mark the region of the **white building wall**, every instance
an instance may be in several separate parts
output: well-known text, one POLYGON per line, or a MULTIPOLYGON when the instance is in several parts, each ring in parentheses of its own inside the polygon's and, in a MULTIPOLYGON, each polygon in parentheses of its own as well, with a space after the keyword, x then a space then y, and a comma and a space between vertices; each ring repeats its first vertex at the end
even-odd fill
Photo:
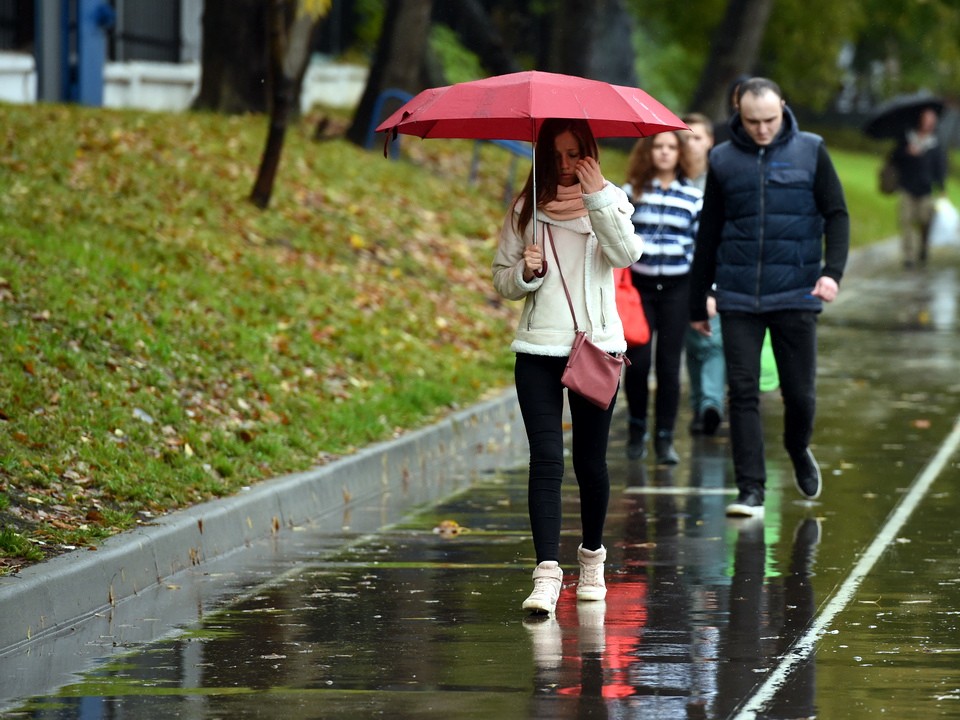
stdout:
POLYGON ((343 108, 352 108, 358 104, 366 85, 368 73, 368 68, 364 66, 335 64, 315 58, 309 65, 304 78, 300 101, 302 111, 306 113, 314 104, 343 108))
POLYGON ((158 111, 181 111, 189 108, 199 91, 201 71, 199 63, 176 64, 139 61, 121 63, 107 63, 104 69, 104 106, 114 108, 133 108, 158 111))
POLYGON ((36 101, 37 93, 37 74, 34 60, 32 55, 7 52, 0 52, 0 101, 16 103, 31 103, 36 101))
MULTIPOLYGON (((189 108, 198 94, 201 76, 202 30, 204 0, 176 0, 180 5, 181 63, 171 63, 143 61, 107 62, 104 69, 104 107, 131 108, 159 111, 181 111, 189 108)), ((301 96, 301 110, 305 112, 315 105, 348 108, 356 106, 365 87, 368 69, 362 66, 335 64, 317 55, 312 59, 305 76, 301 96)), ((38 99, 38 71, 34 56, 28 53, 0 52, 0 102, 33 103, 38 99)), ((40 0, 53 8, 46 13, 51 17, 56 17, 54 4, 60 0, 40 0)), ((45 34, 56 33, 57 25, 44 29, 45 34)), ((47 58, 56 71, 57 57, 47 58)), ((51 97, 59 97, 54 87, 51 97)))
MULTIPOLYGON (((114 108, 132 108, 156 111, 182 111, 188 109, 199 92, 201 69, 200 62, 175 64, 136 61, 121 63, 107 63, 104 72, 104 106, 114 108)), ((362 66, 337 64, 316 60, 310 64, 305 76, 301 96, 301 110, 305 112, 315 105, 346 108, 355 107, 361 96, 366 83, 368 69, 362 66)), ((32 103, 37 101, 37 72, 33 56, 28 54, 0 52, 0 101, 19 103, 32 103)))

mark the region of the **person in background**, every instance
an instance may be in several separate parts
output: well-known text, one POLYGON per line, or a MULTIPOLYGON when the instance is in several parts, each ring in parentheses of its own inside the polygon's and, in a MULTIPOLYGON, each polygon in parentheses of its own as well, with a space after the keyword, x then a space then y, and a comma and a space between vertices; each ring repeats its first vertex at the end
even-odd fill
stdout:
POLYGON ((705 190, 708 167, 708 154, 714 143, 714 132, 712 123, 707 116, 700 113, 689 113, 680 118, 688 127, 690 132, 685 134, 684 150, 681 160, 681 168, 682 174, 689 184, 694 186, 702 192, 705 190))
POLYGON ((724 119, 714 124, 713 128, 714 144, 717 145, 730 139, 731 135, 730 122, 737 113, 738 93, 739 87, 744 81, 749 80, 751 76, 747 74, 738 74, 728 85, 726 97, 727 103, 727 113, 724 119))
MULTIPOLYGON (((616 307, 613 268, 628 266, 640 257, 643 245, 630 220, 634 210, 623 190, 604 179, 598 161, 598 146, 586 120, 547 119, 539 130, 535 165, 504 219, 492 268, 494 289, 506 299, 525 301, 511 348, 516 354, 515 379, 518 401, 530 448, 528 507, 537 565, 533 573, 534 589, 521 606, 535 613, 553 613, 560 595, 563 574, 559 564, 562 514, 561 485, 564 472, 564 388, 560 380, 575 338, 574 323, 557 263, 561 265, 580 326, 598 346, 610 353, 624 353, 627 347, 616 307)), ((602 539, 611 486, 606 461, 609 431, 615 402, 605 411, 572 391, 567 396, 572 427, 572 463, 580 493, 581 541, 577 552, 580 569, 577 600, 598 601, 605 597, 604 565, 606 554, 602 539)))
MULTIPOLYGON (((707 309, 712 333, 708 337, 687 326, 684 340, 686 361, 689 383, 689 401, 692 413, 689 429, 692 435, 714 435, 722 422, 725 403, 726 376, 719 316, 716 311, 716 301, 711 291, 707 298, 707 309)), ((691 130, 686 139, 682 165, 682 172, 687 181, 702 192, 705 188, 708 166, 708 154, 713 145, 713 126, 708 117, 698 113, 691 113, 681 118, 691 130)))
POLYGON ((813 435, 816 398, 817 320, 824 303, 835 300, 848 256, 850 223, 843 188, 821 137, 801 131, 777 84, 767 78, 752 78, 739 85, 739 113, 730 122, 732 138, 711 150, 706 192, 691 273, 690 315, 692 328, 705 335, 711 334, 706 297, 714 285, 723 327, 723 342, 727 373, 731 447, 738 495, 725 511, 732 516, 763 516, 766 476, 759 386, 762 344, 768 327, 779 375, 784 411, 783 444, 793 464, 796 485, 802 496, 811 500, 821 495, 822 483, 820 468, 809 446, 813 435))
POLYGON ((922 110, 914 127, 907 131, 894 150, 892 159, 897 171, 899 190, 899 218, 903 264, 906 269, 926 265, 928 253, 928 234, 934 211, 934 189, 944 193, 947 167, 946 154, 937 137, 938 114, 932 107, 922 110))
POLYGON ((679 462, 673 440, 680 395, 680 364, 688 322, 689 273, 695 235, 702 203, 702 192, 682 178, 681 161, 686 131, 662 133, 637 141, 628 161, 627 182, 623 187, 636 207, 632 219, 636 232, 644 238, 643 256, 631 266, 633 281, 639 292, 651 335, 651 342, 628 349, 627 356, 632 364, 625 370, 625 387, 629 408, 627 456, 632 459, 644 459, 646 451, 650 367, 655 364, 656 381, 654 450, 657 464, 673 465, 679 462))

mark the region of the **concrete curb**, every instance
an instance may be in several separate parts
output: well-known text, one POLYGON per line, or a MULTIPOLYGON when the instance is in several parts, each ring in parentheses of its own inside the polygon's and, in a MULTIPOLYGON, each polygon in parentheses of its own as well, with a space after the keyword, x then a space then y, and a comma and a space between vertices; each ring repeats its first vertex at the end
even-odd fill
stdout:
POLYGON ((156 523, 110 538, 96 552, 81 549, 29 568, 16 575, 0 578, 0 656, 18 651, 41 640, 71 630, 86 618, 114 611, 118 605, 187 571, 297 527, 340 530, 352 510, 371 503, 390 506, 390 513, 378 513, 381 519, 452 494, 487 471, 516 466, 527 458, 527 444, 514 389, 495 398, 455 414, 437 424, 364 449, 354 455, 311 470, 262 482, 238 495, 196 506, 158 519, 156 523))

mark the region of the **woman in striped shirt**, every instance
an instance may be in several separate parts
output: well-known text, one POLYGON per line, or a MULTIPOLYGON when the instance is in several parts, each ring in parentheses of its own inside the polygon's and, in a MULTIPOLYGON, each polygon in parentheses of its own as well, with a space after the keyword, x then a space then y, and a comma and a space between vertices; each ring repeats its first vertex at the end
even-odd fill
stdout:
POLYGON ((688 316, 689 276, 703 193, 683 179, 680 169, 685 138, 682 132, 665 132, 638 141, 629 159, 627 171, 628 182, 623 186, 636 208, 632 219, 636 232, 644 238, 643 255, 631 268, 634 285, 638 288, 651 333, 651 341, 645 345, 629 348, 627 354, 632 364, 626 371, 625 386, 629 409, 629 425, 628 458, 639 459, 646 458, 647 411, 651 365, 655 367, 656 380, 654 452, 658 464, 674 465, 680 460, 672 443, 680 395, 680 367, 688 316))

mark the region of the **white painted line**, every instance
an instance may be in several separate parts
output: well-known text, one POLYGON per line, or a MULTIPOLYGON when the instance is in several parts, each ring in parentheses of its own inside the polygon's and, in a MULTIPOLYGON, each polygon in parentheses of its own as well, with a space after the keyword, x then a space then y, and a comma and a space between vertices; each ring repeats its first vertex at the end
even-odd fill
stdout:
POLYGON ((794 667, 807 658, 812 651, 818 639, 841 611, 850 603, 863 580, 889 545, 894 542, 899 532, 950 459, 960 444, 960 418, 958 418, 951 433, 942 445, 934 458, 914 481, 910 489, 887 519, 885 524, 856 564, 850 574, 802 637, 798 639, 759 688, 741 704, 739 712, 734 716, 736 720, 753 720, 784 684, 794 667))
POLYGON ((711 495, 732 495, 736 492, 735 488, 715 488, 673 486, 659 487, 632 486, 626 488, 622 493, 629 495, 643 495, 647 494, 656 495, 690 495, 694 496, 711 495))

